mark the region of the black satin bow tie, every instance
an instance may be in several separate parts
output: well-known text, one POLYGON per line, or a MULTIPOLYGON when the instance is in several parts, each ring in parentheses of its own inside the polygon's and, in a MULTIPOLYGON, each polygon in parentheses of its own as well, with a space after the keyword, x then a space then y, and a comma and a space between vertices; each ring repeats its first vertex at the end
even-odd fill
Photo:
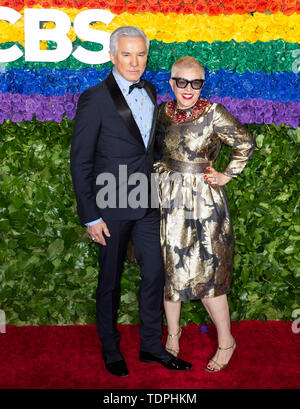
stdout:
POLYGON ((140 89, 144 87, 145 85, 145 81, 141 79, 138 83, 135 83, 129 86, 129 95, 133 90, 134 88, 138 88, 140 89))

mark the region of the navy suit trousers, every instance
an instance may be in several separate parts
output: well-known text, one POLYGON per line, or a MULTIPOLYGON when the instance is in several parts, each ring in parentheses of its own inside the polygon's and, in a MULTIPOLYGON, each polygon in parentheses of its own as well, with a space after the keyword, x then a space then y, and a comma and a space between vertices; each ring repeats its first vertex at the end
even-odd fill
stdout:
POLYGON ((118 310, 120 301, 120 281, 126 257, 128 243, 130 239, 134 246, 136 260, 140 267, 141 279, 140 283, 139 300, 140 326, 139 331, 141 339, 140 349, 147 352, 159 354, 164 352, 161 342, 162 331, 164 273, 160 242, 160 215, 158 209, 148 209, 144 217, 137 220, 104 220, 110 232, 110 237, 105 236, 106 246, 99 244, 99 265, 100 269, 96 294, 96 316, 98 333, 107 362, 122 358, 119 348, 120 334, 116 327, 118 310))

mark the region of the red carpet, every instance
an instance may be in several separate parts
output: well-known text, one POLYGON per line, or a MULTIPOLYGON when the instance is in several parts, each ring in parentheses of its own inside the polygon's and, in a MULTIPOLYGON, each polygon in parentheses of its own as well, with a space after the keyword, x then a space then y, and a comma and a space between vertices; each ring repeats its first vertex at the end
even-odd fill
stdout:
POLYGON ((204 371, 206 363, 216 349, 216 333, 213 325, 208 325, 210 332, 202 332, 199 325, 191 324, 184 328, 181 340, 181 356, 193 364, 192 370, 185 372, 169 371, 157 364, 146 364, 138 361, 139 342, 138 327, 129 325, 119 326, 122 336, 121 349, 126 359, 130 373, 128 378, 115 377, 106 372, 101 357, 101 350, 95 326, 26 326, 22 327, 6 326, 6 333, 0 333, 0 353, 1 359, 0 388, 47 388, 116 389, 143 389, 161 388, 192 389, 223 388, 234 389, 241 388, 246 389, 299 388, 300 384, 300 334, 294 334, 291 329, 291 323, 272 321, 265 322, 257 321, 232 322, 232 330, 237 342, 237 349, 226 371, 216 374, 209 374, 204 371))

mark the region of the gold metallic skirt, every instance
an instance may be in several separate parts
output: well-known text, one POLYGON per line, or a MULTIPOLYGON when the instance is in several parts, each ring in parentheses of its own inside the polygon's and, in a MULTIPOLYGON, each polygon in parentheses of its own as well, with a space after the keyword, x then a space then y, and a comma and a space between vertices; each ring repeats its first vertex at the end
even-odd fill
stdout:
POLYGON ((172 301, 181 301, 199 299, 206 297, 215 297, 230 292, 233 262, 233 234, 225 188, 217 185, 211 185, 205 180, 204 175, 208 162, 186 162, 170 159, 154 164, 157 175, 157 183, 158 195, 161 212, 161 229, 160 236, 166 276, 165 293, 165 299, 172 301))

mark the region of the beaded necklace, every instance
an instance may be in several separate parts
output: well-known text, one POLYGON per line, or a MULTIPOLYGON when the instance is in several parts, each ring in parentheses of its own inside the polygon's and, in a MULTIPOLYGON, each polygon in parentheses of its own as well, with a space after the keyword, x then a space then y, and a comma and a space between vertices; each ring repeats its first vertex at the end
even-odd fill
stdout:
POLYGON ((166 103, 166 112, 169 117, 173 120, 178 123, 182 123, 189 120, 193 120, 198 118, 201 116, 208 106, 212 105, 211 104, 206 98, 199 98, 192 108, 187 109, 189 110, 179 109, 177 107, 177 101, 175 100, 170 101, 166 103))

